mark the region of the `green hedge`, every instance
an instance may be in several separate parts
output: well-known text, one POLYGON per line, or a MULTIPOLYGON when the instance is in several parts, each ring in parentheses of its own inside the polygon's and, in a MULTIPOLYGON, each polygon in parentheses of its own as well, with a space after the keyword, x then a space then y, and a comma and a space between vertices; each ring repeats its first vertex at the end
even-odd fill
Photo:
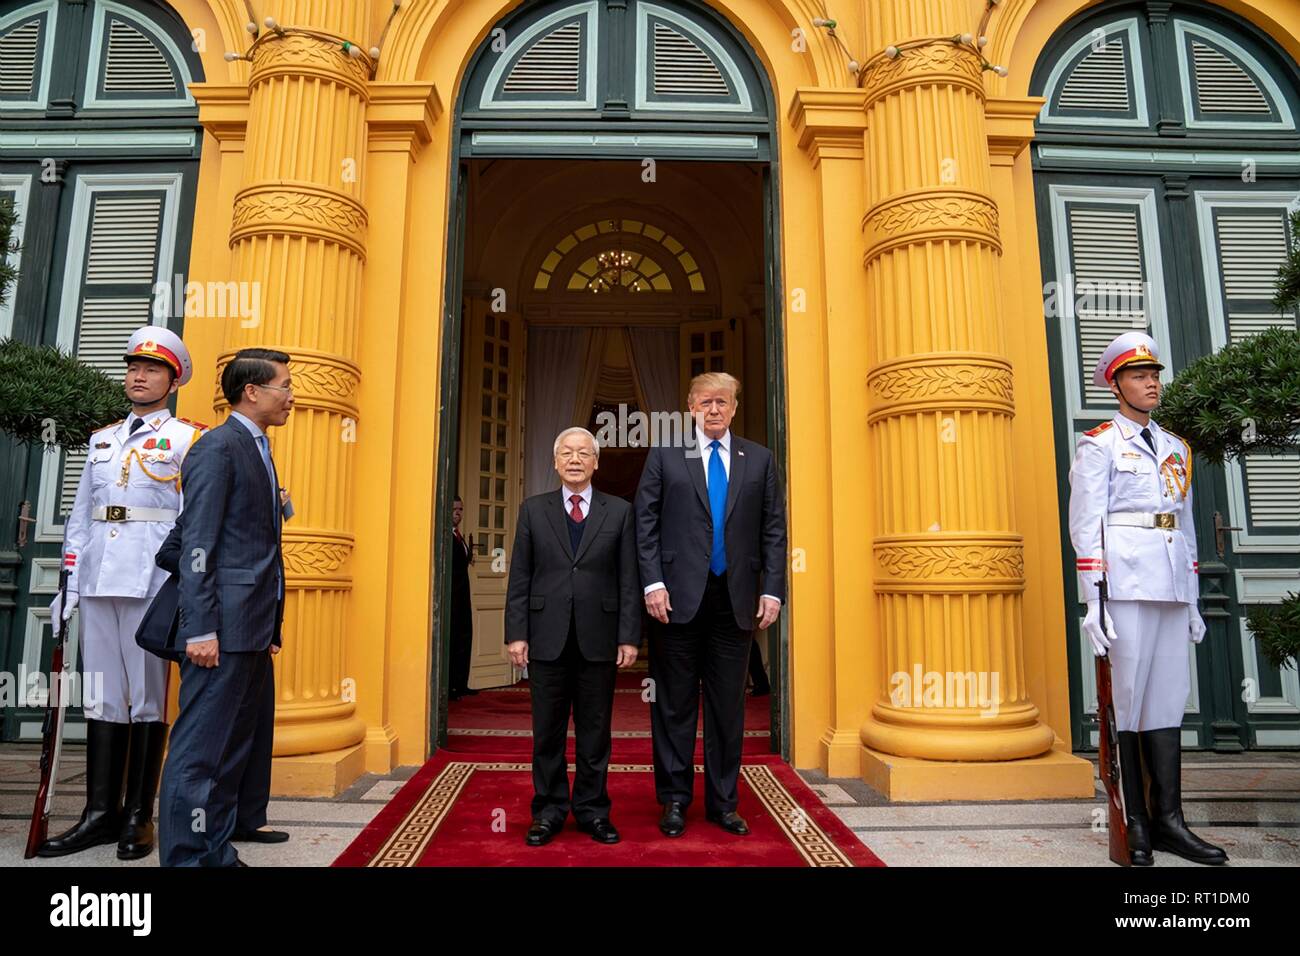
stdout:
POLYGON ((86 445, 91 434, 99 427, 125 417, 130 408, 122 384, 72 356, 53 347, 38 347, 9 339, 0 341, 0 429, 18 441, 29 444, 57 444, 65 448, 78 448, 86 445))
POLYGON ((1197 455, 1216 465, 1249 452, 1280 450, 1294 446, 1300 425, 1300 332, 1286 328, 1274 328, 1194 361, 1181 371, 1164 391, 1159 406, 1153 415, 1160 425, 1185 438, 1197 455))
POLYGON ((1300 594, 1293 592, 1279 605, 1253 607, 1248 613, 1248 626, 1265 658, 1272 666, 1282 669, 1296 666, 1296 662, 1300 655, 1300 594))

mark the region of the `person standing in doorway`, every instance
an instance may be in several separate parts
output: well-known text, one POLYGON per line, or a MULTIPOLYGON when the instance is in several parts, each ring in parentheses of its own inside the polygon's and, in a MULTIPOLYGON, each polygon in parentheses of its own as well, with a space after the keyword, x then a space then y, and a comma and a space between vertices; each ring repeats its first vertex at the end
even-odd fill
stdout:
POLYGON ((611 803, 606 784, 611 748, 611 725, 617 668, 629 667, 637 660, 641 621, 633 511, 628 501, 594 490, 590 479, 598 466, 599 445, 587 429, 574 426, 560 433, 553 444, 554 464, 562 482, 561 489, 529 497, 521 506, 510 564, 504 636, 513 666, 528 667, 532 709, 534 795, 526 844, 540 847, 556 837, 571 809, 579 829, 605 845, 621 839, 610 818, 611 803), (574 722, 576 771, 571 795, 567 773, 566 740, 570 711, 574 722))
POLYGON ((454 700, 479 693, 468 686, 473 640, 473 608, 469 569, 474 562, 472 544, 460 532, 464 509, 462 498, 458 495, 453 499, 452 514, 453 536, 452 561, 452 597, 450 619, 451 651, 450 656, 449 699, 454 700))
POLYGON ((729 427, 737 411, 740 383, 730 374, 715 372, 696 376, 690 383, 687 402, 695 424, 693 441, 680 448, 651 447, 635 498, 640 569, 646 609, 658 624, 651 633, 650 669, 656 692, 651 711, 656 793, 663 810, 659 828, 668 837, 684 834, 686 809, 692 800, 695 743, 701 684, 704 696, 705 818, 732 834, 748 835, 749 827, 737 810, 743 735, 746 675, 753 648, 753 628, 766 629, 776 620, 785 597, 787 540, 785 506, 770 450, 732 434, 729 427))

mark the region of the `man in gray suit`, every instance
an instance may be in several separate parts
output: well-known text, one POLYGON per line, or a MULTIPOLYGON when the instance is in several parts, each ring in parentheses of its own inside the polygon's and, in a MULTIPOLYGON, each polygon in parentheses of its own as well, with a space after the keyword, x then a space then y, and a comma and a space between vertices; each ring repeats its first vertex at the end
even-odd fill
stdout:
POLYGON ((160 861, 166 866, 243 866, 230 842, 236 826, 239 788, 251 758, 269 764, 269 748, 257 747, 259 719, 275 712, 271 656, 279 651, 284 602, 284 572, 280 546, 281 496, 265 430, 286 422, 294 403, 287 354, 267 349, 243 349, 224 368, 220 386, 232 409, 230 419, 195 442, 183 467, 184 518, 181 535, 178 639, 186 645, 186 658, 181 664, 180 707, 163 773, 159 814, 160 861))
POLYGON ((533 496, 522 504, 511 558, 505 621, 505 639, 512 664, 529 669, 533 733, 533 820, 525 838, 529 846, 541 846, 555 837, 572 807, 579 829, 604 845, 618 842, 619 834, 611 823, 606 778, 611 749, 611 721, 617 668, 630 666, 636 660, 640 638, 640 609, 636 547, 631 504, 593 489, 590 478, 598 466, 599 448, 591 432, 576 426, 560 433, 554 444, 555 467, 562 481, 561 489, 533 496), (570 798, 565 744, 571 709, 575 730, 576 774, 570 798))

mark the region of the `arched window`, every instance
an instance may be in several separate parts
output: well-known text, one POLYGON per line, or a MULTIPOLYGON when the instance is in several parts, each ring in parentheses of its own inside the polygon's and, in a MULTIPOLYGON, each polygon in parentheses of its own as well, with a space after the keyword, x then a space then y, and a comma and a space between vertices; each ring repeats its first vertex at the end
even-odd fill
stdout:
POLYGON ((671 155, 675 149, 740 159, 769 159, 771 103, 751 53, 729 24, 695 0, 628 0, 624 6, 587 0, 554 0, 524 7, 491 32, 477 52, 464 88, 458 117, 461 156, 515 155, 533 146, 552 155, 566 150, 578 155, 598 145, 601 155, 671 155), (710 130, 685 130, 681 120, 708 118, 710 130), (620 119, 618 130, 609 129, 609 118, 620 119))
POLYGON ((560 290, 596 293, 706 292, 705 278, 695 257, 680 240, 656 225, 638 220, 618 218, 587 223, 565 234, 542 259, 533 283, 534 291, 560 290))
MULTIPOLYGON (((1044 50, 1031 81, 1031 93, 1045 97, 1033 150, 1048 339, 1053 352, 1053 393, 1062 501, 1068 494, 1067 475, 1079 434, 1115 414, 1117 406, 1109 390, 1091 385, 1091 370, 1113 336, 1131 329, 1145 330, 1159 342, 1167 379, 1202 353, 1273 326, 1297 328, 1297 314, 1278 310, 1272 300, 1277 268, 1289 251, 1288 217, 1300 207, 1300 139, 1295 122, 1300 70, 1276 43, 1246 22, 1206 3, 1165 4, 1102 3, 1064 27, 1044 50)), ((1222 469, 1198 468, 1194 496, 1236 530, 1222 562, 1206 560, 1217 551, 1214 528, 1199 528, 1202 592, 1228 609, 1234 672, 1249 676, 1269 701, 1244 707, 1250 746, 1300 742, 1300 683, 1260 661, 1245 625, 1243 605, 1283 587, 1300 585, 1300 455, 1251 455, 1222 469)), ((1214 711, 1214 701, 1237 697, 1221 688, 1211 700, 1201 701, 1197 689, 1215 680, 1202 660, 1183 730, 1186 742, 1211 747, 1228 722, 1237 727, 1243 714, 1214 711)), ((1066 572, 1070 618, 1082 618, 1084 599, 1067 553, 1066 572)), ((1096 724, 1076 712, 1076 745, 1088 746, 1096 724)), ((1095 700, 1090 668, 1082 667, 1076 677, 1083 701, 1095 700)), ((1078 661, 1091 658, 1080 635, 1078 661)))

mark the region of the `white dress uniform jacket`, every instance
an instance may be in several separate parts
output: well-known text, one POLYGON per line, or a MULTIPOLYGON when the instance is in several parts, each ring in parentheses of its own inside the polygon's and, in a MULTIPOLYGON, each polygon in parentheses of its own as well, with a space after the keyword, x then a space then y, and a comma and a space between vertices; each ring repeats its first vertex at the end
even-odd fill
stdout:
POLYGON ((173 416, 165 409, 150 413, 132 435, 129 430, 130 418, 96 431, 90 438, 86 464, 80 479, 73 509, 67 520, 64 563, 70 571, 68 588, 83 597, 153 597, 168 575, 153 560, 182 506, 180 481, 181 465, 191 445, 202 433, 205 427, 173 416), (103 509, 113 506, 156 509, 171 513, 167 519, 106 521, 103 509))
POLYGON ((1142 426, 1119 414, 1114 419, 1086 432, 1079 442, 1070 474, 1071 493, 1069 516, 1070 537, 1076 553, 1081 599, 1096 600, 1102 567, 1106 563, 1109 599, 1120 601, 1162 601, 1195 605, 1199 596, 1197 550, 1192 508, 1192 454, 1187 442, 1153 422, 1148 426, 1156 447, 1154 453, 1141 436, 1142 426), (1141 515, 1172 515, 1176 528, 1138 527, 1119 523, 1143 518, 1107 518, 1120 512, 1141 515), (1105 555, 1101 546, 1100 523, 1107 519, 1105 555))

